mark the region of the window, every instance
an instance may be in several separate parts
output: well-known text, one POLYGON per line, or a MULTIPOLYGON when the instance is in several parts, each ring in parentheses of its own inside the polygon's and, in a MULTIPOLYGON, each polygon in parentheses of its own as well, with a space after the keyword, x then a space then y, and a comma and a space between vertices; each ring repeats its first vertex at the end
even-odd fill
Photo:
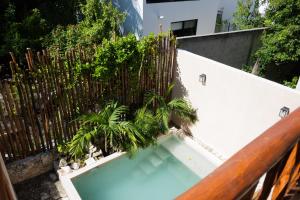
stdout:
POLYGON ((178 22, 172 22, 171 25, 171 30, 172 30, 174 35, 178 37, 183 36, 185 36, 196 35, 197 25, 197 19, 193 19, 195 20, 182 21, 178 22))
POLYGON ((222 18, 223 14, 223 10, 218 10, 216 19, 215 32, 222 32, 223 21, 222 18))
POLYGON ((194 0, 146 0, 147 5, 149 3, 159 3, 168 2, 172 2, 187 1, 196 1, 194 0))

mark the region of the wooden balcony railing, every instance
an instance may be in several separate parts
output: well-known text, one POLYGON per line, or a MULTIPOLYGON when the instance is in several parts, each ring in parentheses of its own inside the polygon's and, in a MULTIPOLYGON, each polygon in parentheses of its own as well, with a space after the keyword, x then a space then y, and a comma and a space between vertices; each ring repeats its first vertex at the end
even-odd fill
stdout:
POLYGON ((233 200, 237 199, 248 200, 253 199, 257 200, 272 199, 291 199, 299 190, 300 149, 299 145, 300 131, 300 107, 298 109, 274 125, 234 155, 222 165, 196 185, 178 197, 177 200, 233 200), (265 173, 266 174, 262 188, 257 188, 258 181, 265 173))

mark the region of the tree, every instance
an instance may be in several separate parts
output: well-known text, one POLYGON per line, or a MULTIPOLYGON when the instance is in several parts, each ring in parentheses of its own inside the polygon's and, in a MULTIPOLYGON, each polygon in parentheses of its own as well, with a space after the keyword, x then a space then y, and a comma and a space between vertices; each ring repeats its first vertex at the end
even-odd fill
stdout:
POLYGON ((46 35, 49 30, 49 27, 45 19, 43 19, 39 10, 38 9, 34 9, 29 12, 27 16, 23 18, 20 22, 17 21, 16 16, 16 9, 13 4, 9 4, 9 5, 5 11, 4 15, 5 23, 2 24, 4 30, 2 33, 2 38, 3 42, 0 46, 0 58, 8 54, 9 51, 13 52, 19 57, 23 53, 24 53, 27 47, 37 48, 36 49, 41 47, 42 35, 46 35))
POLYGON ((47 34, 55 27, 58 25, 77 24, 78 12, 80 3, 86 0, 42 0, 44 1, 36 0, 2 0, 0 4, 0 64, 8 63, 10 59, 7 52, 12 51, 19 57, 25 53, 26 48, 30 47, 34 50, 40 50, 42 47, 42 42, 47 34))
POLYGON ((238 0, 238 3, 237 8, 234 14, 233 23, 236 28, 241 30, 245 29, 249 29, 254 28, 261 27, 264 25, 263 22, 263 18, 259 12, 260 1, 258 0, 238 0))
POLYGON ((101 44, 104 39, 111 39, 120 34, 120 25, 124 22, 125 18, 125 14, 116 9, 110 0, 86 0, 86 4, 81 4, 80 8, 81 18, 78 23, 74 25, 64 26, 59 26, 51 32, 44 44, 47 48, 49 44, 51 49, 59 49, 63 52, 68 49, 75 47, 77 45, 84 46, 88 46, 94 44, 101 44))
POLYGON ((269 5, 266 11, 265 22, 268 28, 262 38, 262 46, 257 53, 257 55, 260 59, 262 64, 265 65, 272 63, 280 64, 285 63, 295 63, 300 61, 300 0, 269 0, 269 5))

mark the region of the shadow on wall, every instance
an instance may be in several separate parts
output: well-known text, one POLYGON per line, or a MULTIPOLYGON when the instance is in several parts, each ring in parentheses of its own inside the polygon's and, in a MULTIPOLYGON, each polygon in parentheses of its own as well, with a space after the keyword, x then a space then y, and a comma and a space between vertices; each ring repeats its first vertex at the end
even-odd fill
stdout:
POLYGON ((178 68, 178 63, 176 63, 176 65, 175 70, 173 75, 174 79, 173 83, 174 82, 175 83, 173 91, 173 95, 174 97, 179 98, 184 98, 188 96, 189 96, 188 92, 186 88, 183 84, 183 82, 181 78, 181 72, 179 66, 178 68), (175 96, 174 95, 175 93, 177 95, 175 96))
POLYGON ((257 29, 253 29, 241 31, 237 31, 221 33, 199 36, 185 37, 181 37, 177 38, 179 48, 186 50, 198 55, 203 56, 230 66, 240 69, 245 65, 253 65, 252 54, 257 50, 260 45, 260 37, 265 28, 259 28, 257 29))
MULTIPOLYGON (((174 78, 173 83, 175 84, 173 90, 172 94, 172 98, 185 98, 189 96, 188 90, 186 88, 183 84, 183 82, 181 78, 181 72, 177 62, 176 65, 175 70, 173 76, 174 78)), ((193 136, 188 124, 185 123, 181 120, 176 115, 172 115, 172 121, 177 128, 181 128, 184 132, 186 135, 193 136)))
POLYGON ((133 0, 113 0, 113 4, 121 11, 126 13, 126 19, 123 25, 122 29, 123 34, 126 35, 129 33, 133 33, 134 34, 139 38, 143 36, 143 21, 141 15, 143 11, 142 12, 142 8, 139 7, 138 2, 139 1, 133 0))

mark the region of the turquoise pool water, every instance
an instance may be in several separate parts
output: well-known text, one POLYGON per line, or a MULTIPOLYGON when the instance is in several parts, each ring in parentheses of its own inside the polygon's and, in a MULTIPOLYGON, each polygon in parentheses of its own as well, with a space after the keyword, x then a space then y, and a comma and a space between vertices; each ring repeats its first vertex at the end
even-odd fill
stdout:
MULTIPOLYGON (((162 144, 139 151, 132 159, 125 155, 100 166, 72 179, 72 181, 82 200, 166 200, 173 199, 180 194, 185 191, 199 181, 200 177, 198 176, 177 159, 176 159, 162 144)), ((167 139, 176 144, 180 142, 177 138, 171 137, 167 139)))

